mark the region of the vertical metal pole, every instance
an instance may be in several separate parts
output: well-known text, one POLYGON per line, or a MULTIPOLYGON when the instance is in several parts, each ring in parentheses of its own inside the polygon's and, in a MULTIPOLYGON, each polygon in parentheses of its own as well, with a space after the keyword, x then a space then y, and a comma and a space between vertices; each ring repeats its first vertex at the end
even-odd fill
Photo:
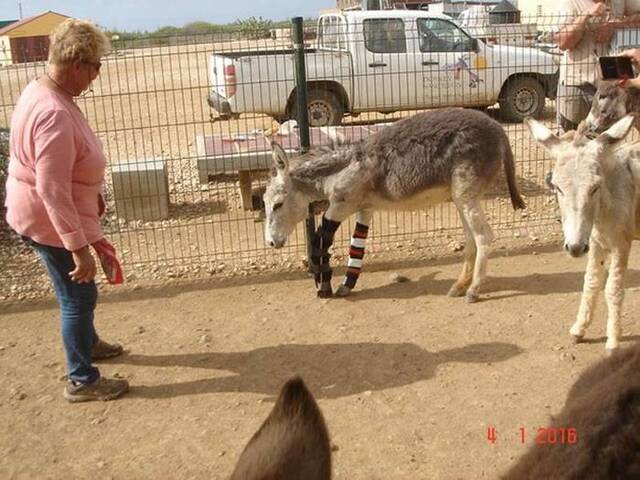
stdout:
MULTIPOLYGON (((295 73, 297 116, 297 120, 300 138, 300 147, 301 153, 307 152, 310 147, 310 136, 307 103, 306 67, 304 52, 304 25, 302 17, 294 17, 292 20, 292 34, 294 53, 295 73)), ((308 216, 305 223, 307 255, 308 266, 311 267, 312 240, 316 230, 315 223, 315 218, 313 205, 311 203, 308 208, 308 216)))

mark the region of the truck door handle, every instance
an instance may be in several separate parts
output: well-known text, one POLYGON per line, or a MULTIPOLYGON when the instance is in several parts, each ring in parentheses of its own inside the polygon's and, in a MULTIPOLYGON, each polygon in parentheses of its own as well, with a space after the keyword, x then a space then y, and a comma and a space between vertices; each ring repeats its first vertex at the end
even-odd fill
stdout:
POLYGON ((423 66, 434 65, 439 65, 439 62, 435 61, 423 61, 422 64, 423 66))
POLYGON ((384 67, 388 65, 385 63, 377 63, 373 62, 375 63, 369 63, 368 66, 373 68, 378 67, 384 67))

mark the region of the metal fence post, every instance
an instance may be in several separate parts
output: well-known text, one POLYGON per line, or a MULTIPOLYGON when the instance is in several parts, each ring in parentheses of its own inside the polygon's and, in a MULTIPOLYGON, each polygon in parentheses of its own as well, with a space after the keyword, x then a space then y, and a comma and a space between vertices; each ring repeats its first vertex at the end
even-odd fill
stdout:
MULTIPOLYGON (((301 153, 307 152, 310 147, 310 136, 307 103, 307 94, 306 71, 304 48, 304 23, 302 17, 292 17, 292 33, 294 53, 296 94, 296 101, 297 109, 296 113, 300 139, 300 147, 301 153)), ((307 259, 309 268, 311 268, 312 239, 315 234, 315 217, 313 204, 310 204, 308 210, 308 216, 305 223, 307 259)))

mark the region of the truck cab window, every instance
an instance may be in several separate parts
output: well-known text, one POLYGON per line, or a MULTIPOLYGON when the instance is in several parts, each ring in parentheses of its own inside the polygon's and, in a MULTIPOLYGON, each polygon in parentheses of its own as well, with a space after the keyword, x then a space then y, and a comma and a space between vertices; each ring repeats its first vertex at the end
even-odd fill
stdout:
POLYGON ((419 40, 419 44, 421 52, 465 52, 473 50, 473 43, 470 37, 454 24, 445 20, 420 18, 417 21, 419 40))
POLYGON ((400 19, 366 19, 363 24, 364 30, 365 47, 370 51, 376 53, 406 53, 407 49, 404 21, 400 19))
POLYGON ((321 40, 320 46, 331 49, 339 49, 344 48, 344 40, 343 36, 344 32, 344 25, 340 18, 335 16, 328 16, 321 19, 319 37, 321 40))

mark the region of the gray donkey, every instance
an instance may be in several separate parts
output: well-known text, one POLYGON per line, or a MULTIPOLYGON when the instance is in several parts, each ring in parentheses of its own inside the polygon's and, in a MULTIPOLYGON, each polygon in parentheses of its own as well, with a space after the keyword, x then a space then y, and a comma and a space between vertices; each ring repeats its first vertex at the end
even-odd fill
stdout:
POLYGON ((360 142, 348 144, 335 144, 328 148, 315 149, 301 156, 290 166, 285 152, 278 144, 272 143, 275 170, 264 195, 266 214, 265 237, 268 244, 279 249, 298 223, 306 217, 310 201, 329 200, 329 206, 312 241, 313 250, 310 261, 314 273, 318 297, 332 296, 330 257, 329 249, 333 242, 334 235, 341 222, 355 212, 357 221, 352 239, 346 275, 342 284, 336 293, 340 296, 347 296, 356 284, 361 268, 367 234, 373 210, 411 210, 427 207, 449 200, 455 203, 461 218, 466 238, 464 263, 461 274, 449 291, 450 296, 466 296, 468 303, 477 301, 480 286, 486 275, 488 249, 493 236, 481 207, 481 199, 502 164, 514 210, 525 206, 516 183, 513 155, 508 138, 500 125, 481 112, 463 109, 444 109, 420 114, 398 121, 360 142))
MULTIPOLYGON (((618 81, 599 81, 596 87, 591 86, 587 94, 593 96, 592 105, 589 113, 586 119, 584 129, 586 135, 600 134, 606 130, 619 120, 629 113, 640 112, 640 90, 633 88, 624 88, 618 85, 618 81)), ((636 119, 636 129, 640 129, 640 125, 636 119)))

